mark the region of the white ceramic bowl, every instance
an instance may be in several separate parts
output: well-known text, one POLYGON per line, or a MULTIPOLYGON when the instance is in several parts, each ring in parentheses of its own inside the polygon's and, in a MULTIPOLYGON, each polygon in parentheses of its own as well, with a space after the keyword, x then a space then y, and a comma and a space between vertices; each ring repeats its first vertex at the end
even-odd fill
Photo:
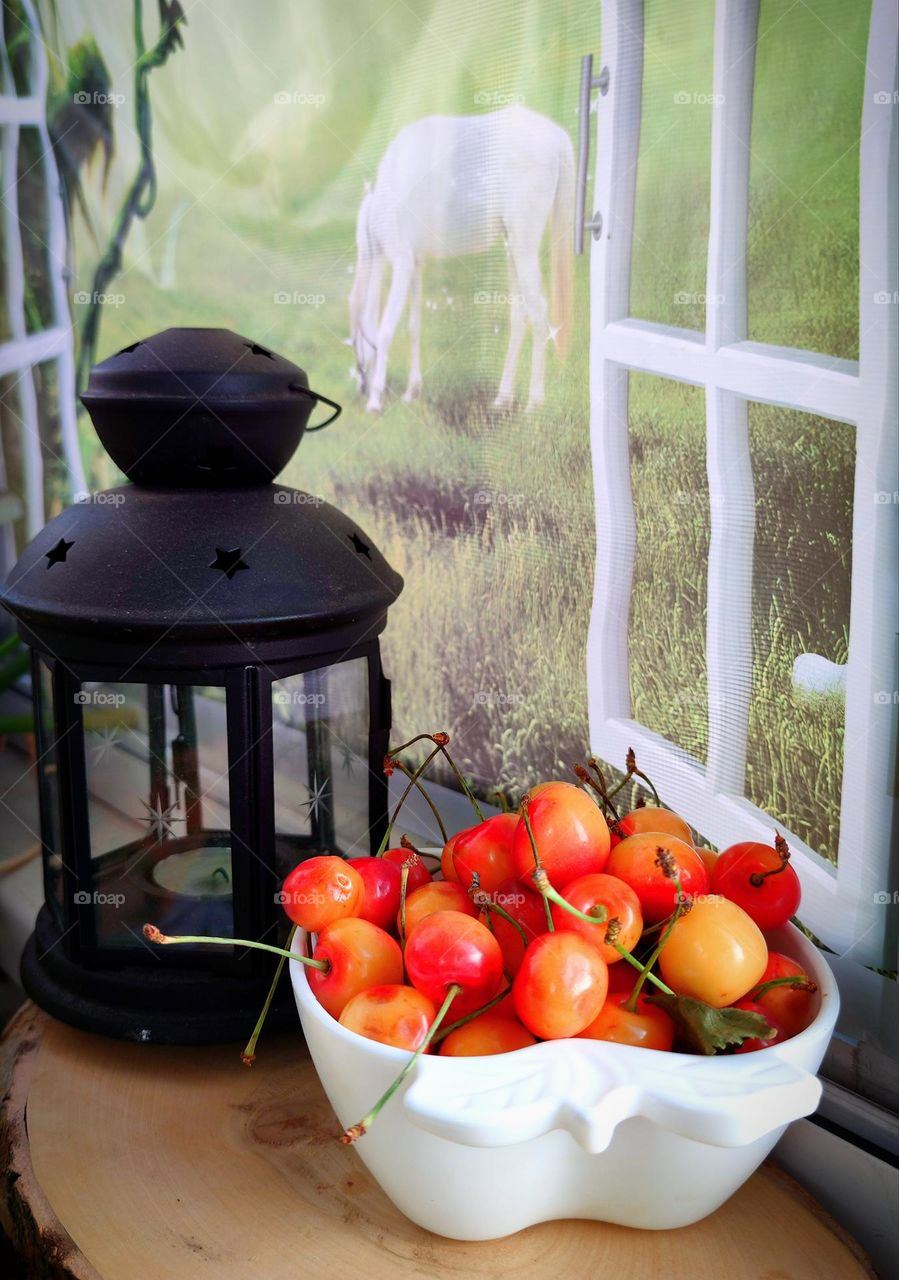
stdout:
MULTIPOLYGON (((440 1235, 463 1240, 496 1239, 546 1219, 585 1218, 656 1230, 690 1224, 715 1210, 752 1174, 791 1122, 815 1111, 822 1090, 816 1073, 836 1023, 839 1001, 835 980, 821 953, 791 924, 771 935, 771 948, 792 956, 819 985, 818 1012, 810 1027, 796 1037, 756 1053, 716 1057, 693 1056, 580 1039, 545 1042, 504 1055, 464 1058, 425 1056, 355 1149, 390 1199, 415 1223, 440 1235)), ((409 1055, 342 1028, 313 997, 302 965, 290 964, 294 995, 311 1056, 342 1128, 359 1121, 396 1075, 409 1055)), ((292 945, 299 953, 306 943, 299 930, 292 945)))

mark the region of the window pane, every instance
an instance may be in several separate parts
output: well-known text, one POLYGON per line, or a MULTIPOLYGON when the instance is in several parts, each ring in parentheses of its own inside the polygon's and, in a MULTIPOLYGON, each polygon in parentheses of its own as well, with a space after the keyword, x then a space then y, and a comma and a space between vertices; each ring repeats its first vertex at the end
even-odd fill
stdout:
POLYGON ((38 686, 36 693, 38 763, 42 832, 44 851, 44 884, 46 901, 59 928, 64 928, 63 883, 63 869, 59 796, 57 733, 52 690, 52 668, 41 656, 38 660, 38 686))
POLYGON ((705 448, 706 433, 704 393, 698 388, 641 374, 629 375, 629 417, 632 483, 637 535, 629 640, 631 692, 634 718, 682 748, 704 764, 707 747, 706 603, 710 524, 705 448))
POLYGON ((851 426, 772 406, 749 404, 750 444, 756 491, 753 621, 753 679, 747 764, 747 796, 825 857, 836 862, 842 780, 845 670, 848 648, 855 434, 851 426))
POLYGON ((142 945, 141 925, 149 919, 167 933, 233 934, 230 818, 225 696, 222 689, 185 686, 85 683, 80 693, 84 726, 96 919, 99 945, 142 945))
POLYGON ((752 123, 748 268, 749 336, 753 340, 815 350, 845 358, 858 358, 858 166, 870 0, 818 0, 794 5, 790 0, 761 0, 752 123))
POLYGON ((369 712, 368 662, 364 657, 275 681, 272 688, 275 809, 279 871, 283 875, 306 853, 336 852, 353 856, 369 853, 369 795, 368 744, 369 712))
MULTIPOLYGON (((631 314, 642 319, 698 330, 704 329, 707 250, 709 219, 714 0, 694 0, 689 6, 667 0, 649 0, 645 9, 644 44, 644 71, 631 278, 631 314)), ((601 132, 596 145, 603 147, 601 132)))

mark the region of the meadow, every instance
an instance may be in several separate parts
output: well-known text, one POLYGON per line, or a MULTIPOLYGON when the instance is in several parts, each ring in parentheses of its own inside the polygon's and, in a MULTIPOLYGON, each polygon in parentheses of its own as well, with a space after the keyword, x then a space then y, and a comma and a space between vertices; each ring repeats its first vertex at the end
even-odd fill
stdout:
MULTIPOLYGON (((497 784, 513 795, 540 776, 564 776, 587 749, 585 650, 596 553, 587 389, 589 307, 586 258, 576 263, 573 337, 565 364, 548 355, 546 408, 523 414, 528 344, 519 369, 520 407, 505 413, 493 409, 508 327, 506 252, 501 245, 480 256, 427 265, 423 340, 424 396, 412 405, 400 401, 408 364, 408 336, 398 333, 390 360, 391 396, 381 417, 366 416, 352 377, 345 301, 352 281, 355 208, 385 146, 400 125, 432 110, 468 113, 518 99, 576 131, 578 61, 588 49, 600 55, 594 5, 466 1, 394 7, 354 42, 346 3, 315 9, 318 35, 348 48, 333 76, 348 87, 290 136, 249 149, 242 168, 218 151, 215 133, 174 129, 172 96, 159 107, 160 202, 147 221, 144 249, 131 251, 120 283, 128 302, 103 316, 101 355, 171 323, 229 326, 298 360, 314 385, 347 404, 339 423, 303 444, 283 479, 331 498, 367 528, 407 583, 385 636, 397 738, 440 727, 452 734, 462 766, 483 790, 497 784), (186 197, 173 285, 162 289, 157 269, 171 212, 186 197), (194 204, 186 175, 194 164, 221 174, 194 204)), ((858 345, 857 165, 867 4, 762 2, 753 129, 749 258, 750 337, 855 358, 858 345)), ((762 405, 749 407, 757 502, 753 685, 747 795, 828 857, 837 856, 843 710, 838 698, 798 699, 790 683, 793 658, 809 650, 841 662, 846 655, 854 440, 851 428, 762 405)), ((702 394, 696 388, 632 374, 630 416, 638 549, 630 627, 634 715, 703 760, 706 744, 705 602, 709 525, 702 394)), ((632 292, 633 315, 688 327, 704 326, 713 0, 682 5, 649 0, 632 292)), ((192 28, 172 74, 190 94, 192 28)), ((83 424, 98 484, 115 479, 83 424)), ((93 251, 82 236, 77 287, 88 288, 93 251)), ((218 93, 240 97, 243 85, 222 73, 218 93)))

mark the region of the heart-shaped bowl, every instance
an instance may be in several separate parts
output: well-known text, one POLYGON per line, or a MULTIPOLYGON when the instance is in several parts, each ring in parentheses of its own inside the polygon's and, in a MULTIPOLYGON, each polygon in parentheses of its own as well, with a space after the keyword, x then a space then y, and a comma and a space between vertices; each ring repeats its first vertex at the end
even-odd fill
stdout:
MULTIPOLYGON (((803 1033, 752 1054, 705 1057, 582 1039, 547 1041, 503 1055, 461 1058, 426 1054, 355 1148, 390 1200, 416 1224, 460 1241, 499 1238, 546 1219, 586 1218, 642 1228, 663 1229, 687 1225, 714 1211, 741 1186, 771 1150, 788 1124, 815 1111, 822 1089, 816 1073, 833 1031, 840 1004, 835 979, 821 953, 791 924, 768 935, 770 948, 791 956, 818 985, 816 1016, 803 1033)), ((302 964, 289 965, 302 1029, 321 1081, 336 1114, 335 1135, 363 1117, 407 1061, 407 1053, 363 1037, 343 1027, 315 1000, 302 964)), ((303 955, 307 936, 298 929, 292 947, 303 955)))

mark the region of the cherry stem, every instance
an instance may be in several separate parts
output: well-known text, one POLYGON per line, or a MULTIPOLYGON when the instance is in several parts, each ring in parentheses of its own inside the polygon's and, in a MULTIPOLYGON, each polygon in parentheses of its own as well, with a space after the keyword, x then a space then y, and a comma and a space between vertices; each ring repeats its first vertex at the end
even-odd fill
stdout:
POLYGON ((783 986, 787 986, 800 991, 811 992, 817 991, 817 984, 806 975, 802 974, 771 979, 759 985, 750 992, 748 998, 756 1001, 770 990, 783 986))
POLYGON ((513 991, 511 981, 510 984, 490 1000, 480 1007, 442 1028, 433 1040, 434 1044, 442 1042, 452 1032, 467 1024, 479 1016, 490 1011, 495 1007, 513 991))
POLYGON ((475 872, 468 890, 468 894, 474 904, 486 912, 489 918, 492 914, 496 914, 508 922, 518 933, 525 948, 528 946, 528 938, 521 924, 512 917, 502 906, 490 899, 488 894, 480 889, 480 878, 479 873, 475 872))
MULTIPOLYGON (((396 806, 386 829, 378 850, 374 856, 381 857, 387 850, 392 832, 400 812, 406 800, 419 779, 439 753, 440 747, 435 747, 433 751, 428 755, 420 766, 410 775, 407 785, 396 806)), ((397 763, 391 760, 391 764, 397 763)))
POLYGON ((444 823, 435 803, 419 779, 414 777, 413 773, 401 760, 394 760, 396 767, 408 778, 414 780, 415 786, 429 807, 439 828, 443 843, 447 843, 448 835, 444 823))
POLYGON ((453 1001, 464 989, 458 984, 452 984, 448 989, 443 1002, 421 1043, 385 1092, 374 1106, 361 1121, 347 1129, 342 1135, 340 1141, 345 1144, 353 1143, 363 1136, 370 1128, 383 1108, 401 1085, 430 1044, 444 1019, 453 1001))
MULTIPOLYGON (((543 870, 532 829, 528 812, 529 798, 526 794, 522 799, 520 808, 530 842, 535 864, 535 875, 543 870)), ((548 931, 553 933, 555 929, 549 902, 546 895, 542 894, 548 931)))
POLYGON ((774 846, 776 852, 780 858, 780 864, 776 867, 764 872, 752 872, 749 877, 749 883, 756 888, 761 887, 766 878, 782 873, 787 868, 790 858, 790 851, 787 842, 778 832, 775 836, 774 846))
POLYGON ((484 816, 476 797, 447 749, 450 738, 444 731, 436 734, 420 734, 390 751, 388 755, 393 756, 407 749, 418 741, 425 740, 432 741, 444 757, 455 775, 463 792, 470 802, 479 821, 484 821, 484 816))
MULTIPOLYGON (((255 1060, 255 1052, 257 1043, 265 1022, 286 962, 286 956, 282 955, 279 959, 272 981, 260 1013, 252 1033, 241 1055, 242 1062, 247 1066, 252 1066, 255 1060)), ((287 944, 288 951, 295 935, 297 926, 293 924, 288 935, 287 944)))
POLYGON ((641 770, 637 766, 636 757, 633 748, 628 748, 626 756, 626 769, 630 775, 640 778, 646 783, 650 790, 656 807, 662 807, 658 793, 651 779, 641 770))
POLYGON ((411 859, 402 864, 401 869, 401 886, 399 915, 400 917, 399 922, 400 926, 399 930, 401 947, 405 945, 406 929, 406 903, 408 879, 412 863, 411 859))
POLYGON ((540 868, 533 873, 532 879, 536 888, 544 900, 548 899, 574 916, 591 924, 604 924, 608 919, 608 912, 603 904, 596 904, 591 913, 585 913, 566 900, 551 884, 544 869, 540 868))
POLYGON ((143 927, 143 935, 149 941, 160 945, 181 944, 213 944, 262 950, 325 972, 330 970, 330 962, 326 960, 318 960, 298 954, 276 946, 246 939, 237 938, 211 937, 200 935, 165 935, 155 925, 147 923, 143 927))
POLYGON ((657 961, 677 921, 684 912, 686 897, 683 892, 679 874, 674 877, 677 893, 677 902, 675 910, 670 919, 655 948, 644 965, 631 993, 623 1007, 630 1012, 636 1012, 637 1000, 653 966, 657 961))
MULTIPOLYGON (((616 942, 612 944, 620 956, 642 975, 644 971, 644 967, 636 957, 621 944, 616 942)), ((660 990, 669 995, 673 995, 676 993, 654 974, 650 971, 645 971, 645 978, 660 990)))
POLYGON ((591 759, 589 763, 596 768, 600 781, 594 778, 582 764, 575 764, 571 766, 574 773, 581 783, 591 788, 599 797, 600 805, 608 822, 608 813, 610 813, 614 822, 619 822, 619 816, 615 807, 612 803, 605 786, 605 780, 595 761, 591 759))

